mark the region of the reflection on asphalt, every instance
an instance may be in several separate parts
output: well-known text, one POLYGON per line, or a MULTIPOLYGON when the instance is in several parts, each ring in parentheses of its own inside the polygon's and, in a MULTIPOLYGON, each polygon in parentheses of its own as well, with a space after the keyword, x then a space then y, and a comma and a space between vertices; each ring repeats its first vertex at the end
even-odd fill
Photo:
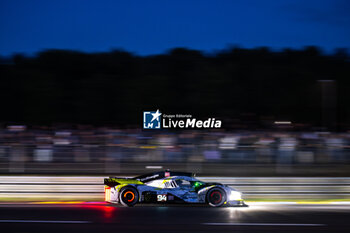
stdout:
POLYGON ((350 227, 350 205, 253 205, 247 208, 237 208, 233 207, 221 208, 215 208, 203 206, 166 206, 140 205, 130 208, 101 203, 86 203, 81 202, 66 204, 59 203, 33 204, 0 204, 0 222, 1 232, 99 232, 104 231, 129 232, 225 232, 233 230, 237 232, 243 231, 248 232, 283 232, 287 231, 310 232, 347 232, 350 227))

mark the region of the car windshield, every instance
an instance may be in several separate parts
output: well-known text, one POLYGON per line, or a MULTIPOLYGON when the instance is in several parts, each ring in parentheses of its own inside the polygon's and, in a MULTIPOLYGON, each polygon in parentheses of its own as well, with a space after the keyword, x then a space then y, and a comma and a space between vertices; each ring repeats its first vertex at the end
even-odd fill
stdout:
POLYGON ((179 179, 175 180, 175 181, 177 185, 177 186, 182 187, 191 187, 191 183, 189 181, 181 179, 179 179))

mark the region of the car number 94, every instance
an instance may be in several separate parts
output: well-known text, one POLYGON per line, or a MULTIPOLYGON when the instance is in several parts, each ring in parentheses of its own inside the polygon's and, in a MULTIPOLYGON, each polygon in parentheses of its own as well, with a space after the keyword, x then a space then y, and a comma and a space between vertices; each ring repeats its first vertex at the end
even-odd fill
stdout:
POLYGON ((166 201, 167 201, 167 195, 165 194, 159 194, 161 195, 157 195, 157 201, 161 202, 166 201))

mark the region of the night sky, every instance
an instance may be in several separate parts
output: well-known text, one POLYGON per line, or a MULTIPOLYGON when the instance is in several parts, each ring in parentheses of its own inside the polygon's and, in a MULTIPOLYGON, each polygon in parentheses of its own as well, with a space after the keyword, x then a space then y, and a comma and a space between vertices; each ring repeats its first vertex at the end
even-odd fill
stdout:
POLYGON ((238 46, 249 48, 267 46, 277 50, 288 47, 300 49, 304 46, 314 45, 320 47, 324 50, 330 52, 335 48, 350 48, 350 0, 285 0, 281 1, 271 0, 244 0, 240 1, 230 0, 161 0, 157 1, 147 0, 107 1, 85 0, 78 1, 74 0, 0 0, 0 55, 6 56, 16 53, 32 54, 45 49, 67 49, 78 50, 87 52, 108 51, 112 49, 123 49, 141 55, 161 53, 175 47, 184 47, 211 52, 231 46, 238 46))

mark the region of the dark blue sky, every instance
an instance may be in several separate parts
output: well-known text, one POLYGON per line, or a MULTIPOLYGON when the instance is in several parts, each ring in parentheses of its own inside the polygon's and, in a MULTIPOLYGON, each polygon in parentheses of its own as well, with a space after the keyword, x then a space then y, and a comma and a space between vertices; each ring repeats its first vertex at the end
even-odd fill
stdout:
POLYGON ((313 45, 319 46, 328 52, 338 47, 350 48, 350 1, 346 0, 241 0, 172 0, 119 0, 104 1, 88 0, 25 0, 0 0, 0 54, 6 56, 18 52, 30 54, 49 48, 79 50, 88 52, 101 51, 121 48, 142 55, 160 53, 174 47, 185 47, 207 51, 213 51, 224 48, 230 45, 237 45, 248 48, 266 46, 278 49, 287 47, 300 48, 304 46, 313 45))

